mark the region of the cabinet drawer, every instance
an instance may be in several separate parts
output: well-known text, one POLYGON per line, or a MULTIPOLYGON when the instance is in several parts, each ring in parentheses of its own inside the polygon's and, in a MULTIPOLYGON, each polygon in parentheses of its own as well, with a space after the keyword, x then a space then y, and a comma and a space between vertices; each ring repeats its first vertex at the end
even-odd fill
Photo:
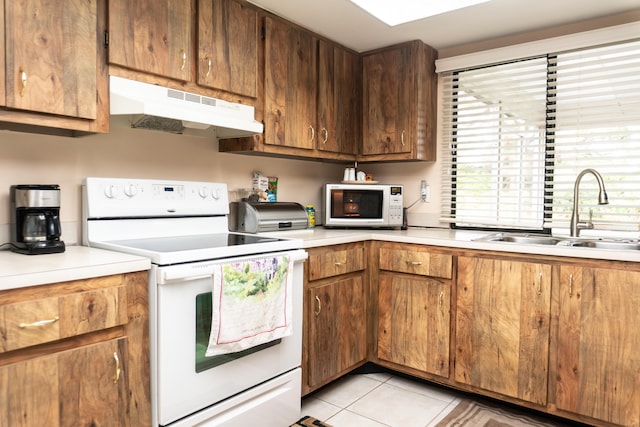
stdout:
POLYGON ((448 254, 440 254, 419 250, 381 247, 379 254, 380 269, 405 273, 450 279, 452 278, 452 255, 448 254))
POLYGON ((364 270, 365 264, 364 246, 359 244, 357 245, 349 245, 323 248, 317 251, 309 250, 308 267, 308 280, 311 281, 357 271, 364 270))
POLYGON ((53 341, 120 325, 127 323, 127 299, 126 286, 119 281, 117 286, 87 290, 59 295, 47 298, 17 302, 0 306, 0 352, 4 352, 53 341))

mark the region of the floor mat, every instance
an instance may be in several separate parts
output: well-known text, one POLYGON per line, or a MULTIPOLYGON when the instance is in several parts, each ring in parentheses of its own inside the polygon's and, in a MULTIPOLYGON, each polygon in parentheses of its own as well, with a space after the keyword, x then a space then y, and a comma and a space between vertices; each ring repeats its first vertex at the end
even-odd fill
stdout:
POLYGON ((467 399, 464 399, 442 420, 435 427, 456 427, 467 426, 504 427, 556 427, 572 425, 570 422, 564 423, 556 422, 531 414, 513 409, 506 410, 501 407, 467 399))
POLYGON ((299 420, 295 423, 290 426, 291 427, 331 427, 330 425, 323 422, 312 417, 308 416, 304 416, 299 420))

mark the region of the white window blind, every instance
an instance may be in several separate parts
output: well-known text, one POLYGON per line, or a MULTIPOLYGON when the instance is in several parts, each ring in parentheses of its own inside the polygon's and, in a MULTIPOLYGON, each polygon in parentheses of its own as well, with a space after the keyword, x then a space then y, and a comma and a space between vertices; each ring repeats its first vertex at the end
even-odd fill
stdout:
POLYGON ((586 219, 592 209, 595 228, 638 230, 640 223, 640 51, 639 40, 569 52, 554 53, 507 63, 443 73, 443 158, 442 219, 460 226, 536 230, 554 227, 568 227, 572 209, 574 180, 584 168, 594 168, 603 175, 610 201, 610 205, 598 206, 596 180, 588 174, 582 179, 580 195, 581 218, 586 219))

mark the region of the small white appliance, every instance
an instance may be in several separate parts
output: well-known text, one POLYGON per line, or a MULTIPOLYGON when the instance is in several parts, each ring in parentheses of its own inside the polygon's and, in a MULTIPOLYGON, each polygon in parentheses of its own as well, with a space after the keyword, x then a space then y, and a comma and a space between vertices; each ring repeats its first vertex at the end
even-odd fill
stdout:
POLYGON ((347 183, 325 184, 323 194, 324 227, 332 228, 398 228, 402 226, 403 218, 403 186, 363 182, 361 183, 347 183))
MULTIPOLYGON (((303 263, 307 256, 300 240, 265 237, 228 231, 229 204, 226 183, 105 178, 86 178, 83 187, 83 242, 89 246, 150 257, 152 265, 149 275, 152 425, 177 427, 196 426, 233 427, 251 425, 278 427, 289 425, 299 419, 301 392, 302 301, 303 263), (212 313, 217 307, 212 301, 212 284, 218 267, 239 262, 252 264, 287 256, 294 266, 287 271, 293 278, 291 288, 291 334, 238 352, 208 356, 207 350, 212 328, 212 313)), ((246 312, 247 320, 257 313, 246 312)), ((216 331, 224 332, 222 321, 216 331)))

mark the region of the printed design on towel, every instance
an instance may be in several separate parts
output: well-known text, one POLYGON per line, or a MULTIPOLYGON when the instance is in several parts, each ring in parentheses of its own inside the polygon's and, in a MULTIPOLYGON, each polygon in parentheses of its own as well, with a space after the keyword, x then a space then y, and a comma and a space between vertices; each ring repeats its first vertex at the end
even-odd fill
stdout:
POLYGON ((207 357, 240 351, 292 334, 292 275, 293 263, 289 256, 276 256, 251 259, 218 265, 213 276, 212 299, 212 320, 207 357))

